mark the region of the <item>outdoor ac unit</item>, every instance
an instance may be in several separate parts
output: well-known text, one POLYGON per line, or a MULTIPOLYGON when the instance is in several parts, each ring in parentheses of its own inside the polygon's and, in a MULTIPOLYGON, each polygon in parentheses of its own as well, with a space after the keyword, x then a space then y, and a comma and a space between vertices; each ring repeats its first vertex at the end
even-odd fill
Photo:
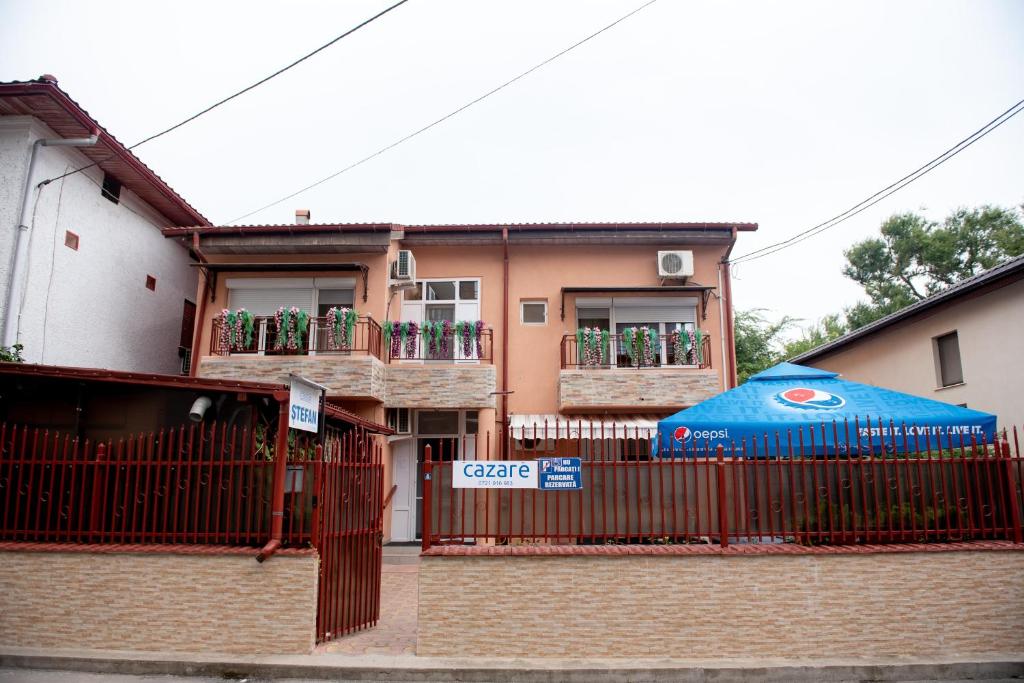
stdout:
POLYGON ((694 272, 693 259, 693 251, 658 251, 658 271, 659 277, 666 278, 687 278, 693 276, 694 272))
POLYGON ((411 429, 410 408, 388 408, 387 420, 389 428, 393 429, 396 434, 411 434, 411 429))
POLYGON ((397 259, 392 265, 392 279, 398 281, 410 281, 415 280, 416 274, 415 259, 411 251, 407 250, 399 250, 397 259))

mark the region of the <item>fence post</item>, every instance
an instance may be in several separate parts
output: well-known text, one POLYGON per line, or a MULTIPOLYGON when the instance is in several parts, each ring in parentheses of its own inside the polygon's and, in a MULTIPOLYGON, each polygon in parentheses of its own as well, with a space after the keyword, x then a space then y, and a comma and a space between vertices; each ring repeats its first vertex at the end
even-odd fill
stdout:
POLYGON ((1015 543, 1024 543, 1024 533, 1022 533, 1022 523, 1019 503, 1017 498, 1013 462, 1010 447, 1004 431, 1003 439, 1001 445, 997 434, 994 438, 997 449, 997 454, 1004 463, 1007 501, 1011 513, 1012 537, 1015 543))
POLYGON ((729 533, 728 526, 728 504, 726 492, 726 480, 725 471, 726 467, 723 454, 723 446, 719 443, 716 456, 717 462, 716 472, 717 478, 718 504, 717 506, 718 514, 718 523, 721 547, 728 547, 728 537, 729 533))
POLYGON ((431 447, 428 443, 425 448, 423 467, 422 527, 421 551, 427 551, 430 547, 431 528, 432 514, 432 473, 433 465, 431 459, 431 447))
POLYGON ((319 549, 320 545, 320 510, 322 498, 321 490, 322 478, 322 474, 321 469, 323 465, 323 448, 322 444, 318 444, 315 449, 315 460, 313 464, 311 495, 311 545, 315 548, 319 549))
POLYGON ((103 525, 101 507, 106 495, 107 465, 107 447, 105 443, 99 442, 96 447, 96 464, 93 477, 93 485, 90 515, 90 532, 94 541, 102 542, 102 529, 103 525))

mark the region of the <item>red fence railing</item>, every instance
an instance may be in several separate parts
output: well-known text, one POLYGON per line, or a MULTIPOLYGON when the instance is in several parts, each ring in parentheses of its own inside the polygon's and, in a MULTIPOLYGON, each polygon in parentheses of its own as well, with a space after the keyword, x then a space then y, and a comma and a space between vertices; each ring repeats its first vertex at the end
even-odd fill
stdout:
POLYGON ((460 461, 450 457, 441 461, 426 459, 424 465, 424 545, 475 542, 565 544, 793 543, 807 545, 840 545, 890 543, 938 543, 980 539, 1021 540, 1024 465, 1015 431, 994 444, 950 438, 940 446, 921 443, 919 452, 884 453, 852 450, 850 456, 817 455, 808 449, 812 441, 775 435, 782 457, 764 457, 768 444, 738 444, 726 449, 695 449, 665 458, 651 458, 651 442, 638 431, 600 436, 598 429, 572 438, 546 439, 529 428, 512 437, 511 459, 557 456, 581 458, 583 490, 544 491, 533 489, 452 489, 452 470, 460 461))
POLYGON ((246 345, 245 339, 225 340, 222 334, 222 320, 214 318, 210 346, 211 355, 255 354, 260 355, 276 355, 341 354, 364 353, 383 359, 382 332, 380 324, 368 316, 363 316, 356 321, 350 338, 339 335, 330 328, 325 317, 311 317, 306 334, 294 342, 295 348, 288 348, 288 342, 279 343, 277 327, 274 316, 256 316, 251 341, 246 345))
MULTIPOLYGON (((269 539, 274 470, 273 435, 214 422, 206 425, 191 424, 168 430, 103 441, 78 440, 55 432, 0 423, 0 540, 108 544, 204 544, 258 547, 269 539)), ((331 463, 354 461, 356 448, 368 450, 367 442, 351 443, 333 429, 327 429, 322 460, 317 460, 315 443, 303 434, 292 439, 286 471, 282 543, 287 546, 308 546, 314 539, 316 490, 331 463)))
POLYGON ((661 367, 683 367, 707 369, 712 367, 711 354, 711 337, 706 334, 702 336, 699 353, 693 349, 688 352, 677 353, 673 335, 657 335, 658 343, 651 347, 649 355, 634 351, 633 355, 627 351, 624 336, 616 334, 609 335, 607 345, 601 340, 597 340, 596 348, 588 348, 588 341, 581 347, 576 335, 566 334, 561 341, 561 369, 592 368, 638 368, 661 367))

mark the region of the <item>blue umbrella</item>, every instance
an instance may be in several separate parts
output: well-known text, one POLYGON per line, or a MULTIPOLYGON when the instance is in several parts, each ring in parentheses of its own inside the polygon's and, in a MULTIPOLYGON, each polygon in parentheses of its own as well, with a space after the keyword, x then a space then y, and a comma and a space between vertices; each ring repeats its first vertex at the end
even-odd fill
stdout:
POLYGON ((995 434, 996 416, 986 413, 865 384, 839 379, 837 373, 786 363, 781 363, 753 376, 744 384, 659 421, 655 452, 662 457, 704 456, 721 445, 730 456, 734 445, 739 455, 745 441, 747 458, 790 454, 788 437, 792 436, 793 454, 798 454, 801 436, 804 455, 888 453, 942 448, 959 447, 961 441, 969 447, 972 437, 979 443, 992 443, 995 434))

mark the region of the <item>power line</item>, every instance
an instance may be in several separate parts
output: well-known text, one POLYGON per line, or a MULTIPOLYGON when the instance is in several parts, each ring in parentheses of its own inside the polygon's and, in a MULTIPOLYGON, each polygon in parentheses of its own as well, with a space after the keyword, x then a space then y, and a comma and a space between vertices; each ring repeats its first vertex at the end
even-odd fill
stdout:
POLYGON ((507 81, 459 107, 451 112, 363 158, 325 177, 259 208, 237 217, 224 224, 229 225, 284 202, 337 177, 379 156, 405 142, 429 130, 509 86, 612 28, 656 2, 658 0, 649 0, 616 20, 507 81))
MULTIPOLYGON (((191 122, 230 101, 254 89, 291 69, 388 13, 409 0, 400 0, 385 9, 348 30, 312 51, 306 54, 284 67, 240 90, 210 105, 196 113, 162 131, 149 136, 127 148, 131 150, 173 131, 191 122)), ((45 180, 39 184, 44 185, 95 166, 114 157, 112 155, 58 176, 45 180)))
POLYGON ((999 127, 1024 110, 1024 98, 982 127, 927 163, 841 213, 787 239, 747 253, 732 259, 731 264, 753 261, 775 253, 815 236, 848 220, 922 177, 969 147, 999 127))

